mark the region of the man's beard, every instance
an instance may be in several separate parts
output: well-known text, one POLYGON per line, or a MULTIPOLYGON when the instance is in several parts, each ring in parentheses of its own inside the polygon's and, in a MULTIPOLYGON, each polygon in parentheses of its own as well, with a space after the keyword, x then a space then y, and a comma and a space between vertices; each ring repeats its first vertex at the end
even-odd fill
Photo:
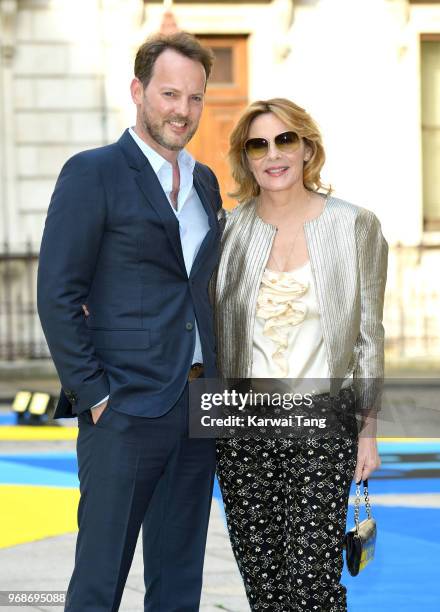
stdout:
POLYGON ((165 122, 155 122, 149 119, 145 112, 142 117, 142 124, 144 129, 151 137, 154 140, 160 145, 165 148, 172 151, 179 151, 185 147, 185 146, 191 139, 197 130, 198 124, 191 126, 186 118, 179 116, 172 116, 166 121, 171 121, 184 122, 188 124, 188 132, 184 137, 182 134, 182 142, 177 143, 166 137, 164 127, 165 122))

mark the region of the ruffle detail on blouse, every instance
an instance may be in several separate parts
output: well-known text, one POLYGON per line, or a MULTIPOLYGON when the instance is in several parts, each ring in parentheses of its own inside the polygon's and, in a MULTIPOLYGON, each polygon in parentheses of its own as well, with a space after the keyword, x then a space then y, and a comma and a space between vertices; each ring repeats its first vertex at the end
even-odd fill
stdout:
POLYGON ((298 282, 294 277, 295 272, 278 272, 266 269, 263 275, 257 302, 256 317, 265 320, 263 334, 275 343, 275 350, 272 355, 273 360, 280 371, 280 377, 287 377, 289 369, 288 359, 286 354, 291 328, 303 322, 307 314, 307 305, 299 299, 307 292, 309 285, 298 282))

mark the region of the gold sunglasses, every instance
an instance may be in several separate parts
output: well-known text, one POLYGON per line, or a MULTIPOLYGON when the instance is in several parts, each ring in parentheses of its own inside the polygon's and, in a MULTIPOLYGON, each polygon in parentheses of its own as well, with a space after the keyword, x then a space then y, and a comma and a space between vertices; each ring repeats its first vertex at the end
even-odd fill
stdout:
MULTIPOLYGON (((263 138, 249 138, 244 145, 244 149, 250 160, 257 160, 262 158, 268 153, 270 140, 263 138)), ((274 139, 275 146, 281 153, 290 153, 294 151, 298 148, 300 141, 300 136, 296 133, 292 131, 289 131, 278 134, 274 139)))

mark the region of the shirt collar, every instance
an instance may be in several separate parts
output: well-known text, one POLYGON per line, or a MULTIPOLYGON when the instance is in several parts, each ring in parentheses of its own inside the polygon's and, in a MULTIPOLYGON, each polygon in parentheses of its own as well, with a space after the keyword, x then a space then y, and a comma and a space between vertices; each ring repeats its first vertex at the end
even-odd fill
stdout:
MULTIPOLYGON (((158 153, 136 134, 133 128, 129 127, 129 132, 148 160, 157 176, 161 169, 165 164, 172 165, 165 158, 158 153)), ((195 164, 195 159, 183 148, 178 154, 177 158, 180 169, 183 165, 187 171, 192 174, 195 164)))

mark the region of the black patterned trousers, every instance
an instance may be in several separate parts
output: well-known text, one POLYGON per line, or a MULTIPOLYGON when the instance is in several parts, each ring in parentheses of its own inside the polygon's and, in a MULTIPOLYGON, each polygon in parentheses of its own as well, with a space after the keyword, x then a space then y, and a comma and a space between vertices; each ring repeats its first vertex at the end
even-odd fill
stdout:
MULTIPOLYGON (((223 439, 217 440, 217 473, 222 492, 231 544, 245 587, 251 611, 269 610, 275 612, 346 612, 346 588, 340 584, 343 561, 342 551, 349 492, 356 464, 358 438, 356 421, 352 409, 354 400, 352 392, 349 388, 341 392, 337 399, 341 420, 340 437, 327 438, 321 434, 306 437, 267 439, 260 437, 223 439)), ((335 400, 322 394, 323 410, 333 410, 335 400)))

